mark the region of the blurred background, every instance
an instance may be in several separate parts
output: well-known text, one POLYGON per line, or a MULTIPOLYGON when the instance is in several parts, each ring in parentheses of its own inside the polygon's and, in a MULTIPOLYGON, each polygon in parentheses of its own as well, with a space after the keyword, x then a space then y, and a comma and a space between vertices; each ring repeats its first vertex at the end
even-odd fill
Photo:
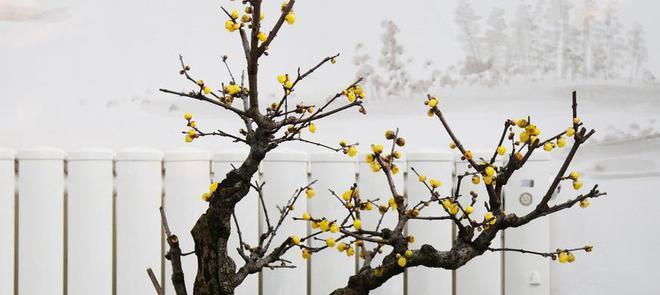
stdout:
MULTIPOLYGON (((531 116, 546 134, 564 130, 570 123, 570 94, 577 90, 582 121, 598 131, 591 142, 582 149, 572 168, 585 173, 585 187, 599 182, 608 197, 595 201, 588 211, 570 210, 550 219, 550 249, 595 243, 596 251, 569 266, 550 265, 549 294, 619 294, 632 291, 644 294, 660 293, 652 267, 660 262, 655 246, 658 240, 647 227, 656 222, 651 208, 659 204, 660 168, 659 94, 660 44, 656 4, 648 1, 619 0, 615 1, 578 0, 434 1, 429 0, 397 1, 325 1, 299 0, 296 5, 297 24, 285 27, 261 63, 260 90, 264 104, 279 100, 278 75, 310 67, 326 56, 342 53, 336 64, 322 68, 296 89, 295 101, 322 102, 360 77, 366 77, 367 117, 352 111, 318 123, 318 132, 309 138, 334 145, 341 138, 368 144, 382 141, 382 131, 399 127, 408 143, 404 151, 448 151, 449 140, 437 121, 427 117, 423 102, 427 93, 439 96, 440 104, 458 136, 474 151, 493 151, 505 119, 531 116)), ((0 147, 17 151, 47 145, 67 152, 98 146, 115 151, 136 146, 165 151, 191 146, 211 152, 241 150, 237 144, 209 137, 186 145, 180 132, 186 129, 182 112, 191 112, 202 127, 236 130, 241 126, 231 114, 202 103, 164 94, 157 89, 188 90, 195 88, 179 75, 178 54, 183 55, 194 76, 217 88, 230 79, 220 60, 225 53, 234 72, 239 74, 244 65, 238 36, 225 31, 221 4, 230 10, 242 7, 237 1, 151 1, 0 0, 0 140, 0 147)), ((281 2, 267 2, 265 27, 273 25, 281 2)), ((284 148, 312 153, 319 151, 311 147, 292 144, 284 148)), ((549 166, 556 165, 565 153, 551 153, 549 166)))

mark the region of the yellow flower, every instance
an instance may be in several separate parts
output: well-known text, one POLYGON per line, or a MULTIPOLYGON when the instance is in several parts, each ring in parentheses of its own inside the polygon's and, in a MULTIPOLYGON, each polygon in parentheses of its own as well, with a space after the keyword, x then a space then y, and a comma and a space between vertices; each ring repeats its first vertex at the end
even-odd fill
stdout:
POLYGON ((394 151, 392 154, 392 155, 395 159, 399 159, 401 157, 401 153, 398 151, 394 151))
POLYGON ((590 203, 588 199, 584 199, 580 201, 580 206, 581 208, 585 208, 589 207, 590 203))
MULTIPOLYGON (((257 36, 258 40, 262 41, 260 42, 265 42, 267 40, 267 36, 264 32, 260 31, 257 36)), ((284 82, 279 82, 282 83, 284 82)))
POLYGON ((472 178, 472 183, 476 185, 480 183, 480 177, 478 175, 474 175, 472 178))
POLYGON ((237 19, 239 17, 239 13, 238 10, 233 10, 231 13, 231 18, 233 19, 237 19))
POLYGON ((294 242, 292 243, 296 245, 300 244, 301 240, 302 239, 298 236, 292 236, 290 237, 292 242, 294 242))
POLYGON ((579 181, 574 181, 573 184, 573 186, 575 190, 579 190, 582 187, 583 183, 584 182, 577 180, 579 181))
POLYGON ((474 209, 472 206, 467 206, 465 209, 465 211, 468 215, 472 213, 473 213, 474 209))
POLYGON ((442 185, 441 181, 433 178, 432 177, 429 181, 430 186, 433 188, 437 188, 441 186, 442 185))
POLYGON ((365 157, 365 161, 369 163, 371 163, 375 161, 375 158, 373 154, 367 154, 365 157))
POLYGON ((351 198, 353 194, 353 190, 352 189, 348 189, 350 190, 345 191, 342 196, 342 197, 344 200, 345 201, 349 201, 351 198))
POLYGON ((325 232, 329 230, 329 224, 328 220, 325 219, 323 220, 319 223, 319 228, 323 231, 325 232))
POLYGON ((308 249, 303 249, 302 252, 302 257, 306 260, 310 258, 312 254, 311 253, 308 249))
POLYGON ((493 176, 484 176, 483 178, 484 182, 486 185, 490 185, 491 184, 493 180, 493 176))
POLYGON ((316 131, 316 125, 313 123, 312 122, 309 126, 309 130, 311 133, 315 133, 316 131))
POLYGON ((437 106, 438 102, 438 100, 435 97, 431 98, 428 102, 428 106, 431 108, 435 108, 437 106))
POLYGON ((354 102, 356 99, 356 94, 352 91, 348 91, 346 95, 349 102, 354 102))
POLYGON ((563 264, 564 263, 568 262, 569 256, 567 252, 561 252, 559 255, 559 262, 563 264))
POLYGON ((413 251, 409 249, 405 251, 405 257, 410 258, 413 256, 413 251))
POLYGON ((390 206, 391 209, 394 210, 398 209, 398 204, 397 204, 395 199, 393 198, 395 197, 391 197, 388 202, 390 206))
POLYGON ((195 121, 191 121, 190 120, 189 125, 191 128, 196 128, 197 126, 197 122, 195 121))
POLYGON ((469 150, 467 150, 464 155, 465 158, 468 159, 472 159, 473 157, 473 153, 469 150))
POLYGON ((227 20, 225 23, 225 27, 227 31, 232 32, 236 31, 235 25, 236 23, 232 20, 227 20))
POLYGON ((302 219, 305 220, 310 220, 311 218, 310 214, 308 212, 304 212, 302 216, 302 219))
POLYGON ((206 192, 202 194, 201 199, 206 202, 208 202, 210 200, 211 196, 211 194, 207 192, 206 192))
POLYGON ((569 252, 568 255, 568 260, 566 260, 570 263, 574 262, 575 261, 575 257, 573 253, 569 252))
POLYGON ((337 245, 337 250, 340 252, 342 252, 348 248, 348 245, 344 244, 346 243, 340 242, 337 245))
POLYGON ((493 213, 489 211, 490 212, 487 212, 484 216, 484 220, 487 221, 493 219, 494 217, 493 213))
POLYGON ((287 80, 286 82, 285 80, 284 87, 287 89, 291 89, 293 86, 293 82, 289 80, 287 80))
POLYGON ((312 188, 310 187, 306 189, 306 195, 308 199, 310 199, 314 197, 315 195, 315 190, 312 188))
POLYGON ((527 126, 528 125, 528 121, 525 119, 520 119, 516 121, 516 125, 521 128, 523 128, 527 126))
POLYGON ((520 142, 525 143, 530 139, 528 138, 530 138, 528 133, 526 132, 521 132, 519 136, 520 142))
POLYGON ((566 131, 566 135, 569 137, 572 137, 575 133, 575 129, 571 127, 572 128, 568 128, 566 131))
POLYGON ((294 13, 293 12, 289 12, 286 16, 285 19, 288 24, 293 25, 295 23, 296 17, 294 13))
POLYGON ((575 171, 573 171, 569 174, 569 178, 573 179, 573 180, 577 181, 580 175, 579 172, 575 171))
POLYGON ((352 257, 354 255, 355 251, 355 249, 351 247, 350 247, 346 249, 346 254, 348 257, 352 257))
POLYGON ((491 176, 495 175, 495 169, 491 166, 489 166, 485 168, 485 173, 487 176, 491 176))
POLYGON ((316 229, 320 227, 320 224, 317 222, 312 222, 312 226, 311 224, 312 229, 316 229))
POLYGON ((213 193, 214 192, 217 190, 219 184, 216 182, 212 182, 209 187, 209 192, 213 193))
POLYGON ((420 182, 425 182, 427 177, 424 175, 419 175, 418 178, 420 182))
POLYGON ((327 238, 326 241, 326 245, 331 248, 334 247, 336 242, 335 239, 331 238, 327 238))
POLYGON ((190 135, 186 135, 185 137, 185 141, 186 143, 190 143, 194 140, 193 139, 190 135))
POLYGON ((380 171, 381 167, 378 163, 374 162, 373 161, 370 165, 372 172, 376 172, 380 171))
POLYGON ((373 206, 371 202, 367 202, 365 205, 365 210, 370 211, 373 209, 373 206))
POLYGON ((413 235, 410 235, 406 237, 407 242, 410 243, 414 243, 416 239, 415 238, 413 235))
POLYGON ((456 148, 456 144, 454 142, 450 142, 449 145, 450 149, 455 149, 456 148))
POLYGON ((397 167, 399 166, 393 165, 391 169, 391 170, 393 174, 396 174, 401 170, 397 167))
POLYGON ((361 224, 362 226, 361 220, 357 219, 355 221, 354 219, 353 226, 356 230, 360 230, 361 228, 361 224))
POLYGON ((190 120, 192 119, 192 114, 188 112, 184 113, 184 119, 189 121, 190 120))
POLYGON ((357 155, 358 151, 356 147, 355 146, 351 146, 348 148, 348 152, 347 154, 351 157, 353 157, 357 155))
POLYGON ((372 150, 375 154, 379 154, 383 152, 383 146, 381 145, 371 145, 372 150))
POLYGON ((580 121, 579 117, 574 117, 573 120, 573 124, 579 124, 580 122, 580 121))
POLYGON ((458 204, 454 203, 451 207, 449 211, 450 211, 450 214, 455 215, 458 213, 459 209, 459 208, 458 204))
POLYGON ((397 263, 400 267, 405 267, 407 262, 406 258, 402 256, 398 258, 397 263))
POLYGON ((196 80, 196 84, 199 86, 205 85, 204 84, 203 80, 196 80))
POLYGON ((500 155, 504 155, 506 152, 506 148, 503 146, 498 146, 497 150, 497 154, 500 155))
POLYGON ((231 96, 232 96, 240 92, 241 91, 241 87, 239 85, 233 84, 229 84, 225 86, 225 92, 231 96))
POLYGON ((189 136, 194 138, 195 136, 196 138, 197 134, 195 130, 194 129, 190 129, 188 132, 188 134, 189 136))
POLYGON ((550 142, 546 142, 544 145, 543 149, 548 152, 552 151, 554 147, 552 143, 550 142))
POLYGON ((330 226, 330 230, 328 230, 332 233, 336 233, 340 231, 339 226, 335 223, 334 223, 330 226))
POLYGON ((566 144, 566 142, 565 138, 561 137, 560 136, 557 140, 557 145, 559 148, 563 148, 566 144))
POLYGON ((277 76, 277 79, 280 84, 283 84, 288 80, 287 75, 284 74, 282 75, 277 76))

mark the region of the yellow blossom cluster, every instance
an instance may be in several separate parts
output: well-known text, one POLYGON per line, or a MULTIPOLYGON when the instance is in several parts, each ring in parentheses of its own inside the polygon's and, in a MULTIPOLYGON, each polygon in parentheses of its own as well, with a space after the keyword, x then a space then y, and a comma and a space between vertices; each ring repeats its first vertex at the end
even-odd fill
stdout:
POLYGON ((423 103, 429 107, 427 114, 430 118, 431 117, 433 116, 438 104, 439 99, 436 97, 428 97, 428 99, 423 103))
POLYGON ((449 199, 444 199, 442 202, 443 207, 452 215, 454 215, 458 214, 459 210, 459 204, 449 199))
POLYGON ((575 257, 573 253, 568 251, 563 251, 559 253, 558 258, 558 262, 563 264, 569 262, 567 263, 571 263, 575 261, 575 257))
POLYGON ((355 99, 364 99, 366 98, 366 94, 363 89, 361 85, 355 85, 350 87, 342 92, 342 95, 346 96, 348 101, 352 103, 353 102, 357 100, 355 99))
MULTIPOLYGON (((285 20, 288 24, 293 25, 295 22, 296 21, 296 17, 295 13, 292 8, 292 10, 289 11, 285 17, 285 20)), ((289 5, 289 1, 285 1, 285 2, 281 4, 281 11, 284 12, 288 6, 289 5)))
POLYGON ((343 153, 348 155, 349 157, 353 157, 357 155, 358 151, 356 145, 354 144, 352 145, 348 144, 346 140, 341 140, 339 143, 340 146, 343 153))
POLYGON ((184 113, 184 118, 187 122, 187 126, 190 127, 189 131, 186 133, 185 138, 185 142, 189 143, 193 141, 195 138, 199 137, 199 135, 196 130, 197 124, 196 122, 192 120, 192 114, 188 112, 184 113))

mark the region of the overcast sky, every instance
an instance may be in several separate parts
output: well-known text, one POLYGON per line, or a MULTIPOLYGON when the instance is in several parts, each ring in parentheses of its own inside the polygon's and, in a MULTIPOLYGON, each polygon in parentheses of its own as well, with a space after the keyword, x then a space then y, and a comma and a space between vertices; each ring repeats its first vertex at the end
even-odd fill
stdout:
MULTIPOLYGON (((105 106, 109 102, 124 102, 162 99, 163 95, 156 91, 160 86, 180 90, 191 87, 178 74, 178 54, 183 54, 196 76, 218 86, 230 79, 219 62, 220 56, 227 53, 236 72, 242 65, 238 36, 224 30, 224 17, 218 8, 222 4, 229 9, 240 8, 240 1, 195 0, 191 1, 169 0, 0 0, 0 103, 0 130, 16 129, 28 124, 47 125, 51 121, 77 115, 70 109, 85 105, 105 106)), ((278 40, 271 45, 270 56, 261 61, 262 93, 269 97, 277 87, 276 75, 285 72, 293 73, 298 66, 307 67, 314 64, 323 57, 339 52, 343 54, 338 64, 324 70, 299 89, 300 95, 321 98, 350 83, 355 77, 355 69, 350 59, 356 44, 362 42, 373 53, 380 49, 381 21, 394 19, 401 31, 399 39, 414 62, 410 65, 413 73, 421 72, 421 63, 430 59, 440 66, 455 63, 463 57, 456 40, 453 12, 457 1, 417 0, 400 1, 388 0, 299 0, 296 10, 298 20, 294 26, 285 26, 278 40)), ((620 14, 624 25, 636 20, 645 27, 649 53, 649 67, 657 76, 660 71, 660 59, 654 53, 660 51, 660 35, 656 29, 660 24, 655 1, 620 0, 620 14)), ((486 16, 494 2, 506 9, 507 17, 514 14, 518 0, 495 1, 474 0, 473 5, 481 16, 486 16)), ((272 26, 280 1, 266 1, 267 5, 265 26, 272 26)))

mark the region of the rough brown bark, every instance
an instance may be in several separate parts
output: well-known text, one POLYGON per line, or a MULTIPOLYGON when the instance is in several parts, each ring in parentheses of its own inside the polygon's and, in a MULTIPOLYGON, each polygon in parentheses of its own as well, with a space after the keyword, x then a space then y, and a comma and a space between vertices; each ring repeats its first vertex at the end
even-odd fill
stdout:
MULTIPOLYGON (((256 172, 269 147, 258 144, 254 144, 244 163, 239 168, 228 173, 225 178, 219 185, 212 198, 208 209, 198 220, 192 231, 198 264, 198 268, 193 295, 204 295, 233 294, 234 289, 240 282, 235 281, 236 264, 228 254, 227 244, 231 231, 231 217, 236 204, 249 192, 251 178, 256 172)), ((261 138, 265 142, 269 138, 261 138)))

